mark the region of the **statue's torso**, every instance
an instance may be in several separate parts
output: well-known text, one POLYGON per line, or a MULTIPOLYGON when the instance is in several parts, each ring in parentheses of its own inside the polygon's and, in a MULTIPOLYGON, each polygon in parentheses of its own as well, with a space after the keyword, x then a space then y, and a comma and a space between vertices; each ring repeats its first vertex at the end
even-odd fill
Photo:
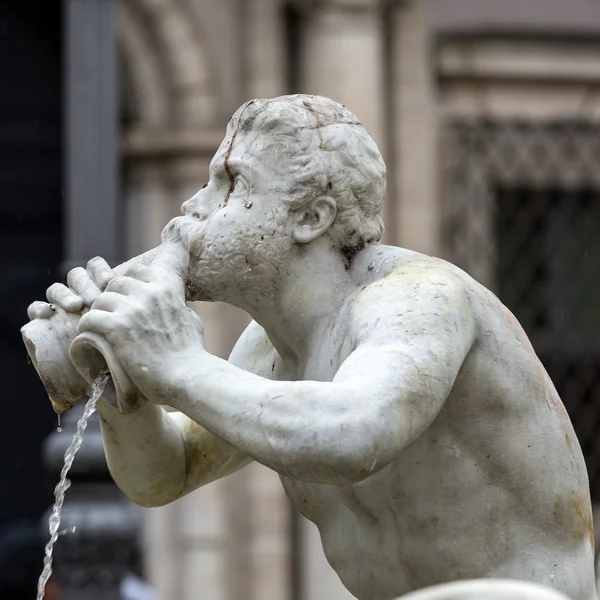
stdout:
MULTIPOLYGON (((349 590, 362 600, 388 599, 421 587, 451 580, 493 576, 528 579, 555 587, 576 600, 595 598, 593 568, 593 533, 587 475, 579 444, 556 391, 516 321, 492 294, 456 270, 467 286, 478 326, 478 339, 461 370, 445 406, 428 430, 389 465, 361 482, 345 487, 301 482, 282 477, 286 492, 301 512, 318 526, 327 558, 349 590)), ((322 335, 308 363, 291 373, 276 356, 270 368, 274 378, 330 381, 353 348, 347 330, 347 316, 342 309, 337 323, 322 335)), ((455 268, 440 261, 431 261, 434 268, 455 268)), ((395 249, 382 247, 392 260, 395 249)))

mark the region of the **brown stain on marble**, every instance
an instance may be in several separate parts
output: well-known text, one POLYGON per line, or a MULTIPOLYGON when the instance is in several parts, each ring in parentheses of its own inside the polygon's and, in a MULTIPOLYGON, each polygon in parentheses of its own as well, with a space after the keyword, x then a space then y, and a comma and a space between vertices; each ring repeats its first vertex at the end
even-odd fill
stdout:
POLYGON ((199 424, 191 421, 186 428, 185 432, 186 474, 187 481, 203 477, 208 475, 216 465, 210 463, 210 459, 212 454, 213 437, 206 432, 199 424))
POLYGON ((526 350, 535 358, 539 365, 538 370, 538 378, 548 407, 565 418, 570 419, 568 413, 563 404, 539 359, 529 339, 516 318, 506 306, 502 305, 502 310, 507 320, 510 327, 516 334, 526 350))
POLYGON ((562 417, 570 421, 569 415, 563 403, 549 378, 549 377, 542 365, 540 364, 538 368, 538 378, 544 394, 547 403, 551 411, 557 413, 562 417))
POLYGON ((553 513, 556 526, 574 541, 579 542, 583 542, 587 539, 594 548, 594 531, 591 504, 589 495, 579 492, 573 492, 558 499, 553 506, 553 513))
POLYGON ((569 415, 565 407, 557 393, 553 388, 553 386, 548 383, 548 375, 541 368, 540 370, 546 396, 549 399, 552 406, 556 411, 560 415, 564 418, 570 421, 569 415))
POLYGON ((562 402, 558 397, 553 396, 553 403, 558 412, 564 417, 568 419, 570 419, 570 418, 567 411, 562 402))
MULTIPOLYGON (((565 418, 570 419, 568 413, 565 408, 553 385, 550 381, 548 375, 540 362, 538 370, 538 378, 547 403, 550 409, 555 411, 565 418)), ((535 357, 536 361, 540 361, 529 339, 516 318, 510 310, 506 306, 502 305, 502 310, 508 322, 510 327, 515 333, 527 351, 535 357)))
POLYGON ((515 333, 527 351, 531 354, 537 358, 535 351, 529 339, 518 321, 512 312, 505 306, 501 305, 502 310, 511 328, 515 333))
POLYGON ((324 142, 323 135, 321 129, 323 126, 323 124, 319 118, 312 104, 305 100, 303 104, 311 113, 314 117, 316 122, 316 130, 319 140, 319 149, 324 150, 324 142))
POLYGON ((571 452, 573 451, 573 447, 571 439, 568 433, 564 433, 564 438, 571 452))
POLYGON ((233 148, 233 146, 242 122, 242 117, 245 110, 255 102, 251 100, 244 106, 240 112, 234 133, 233 134, 226 154, 224 160, 224 168, 229 180, 229 187, 224 201, 223 206, 227 206, 230 197, 235 187, 235 179, 230 168, 229 162, 233 148))

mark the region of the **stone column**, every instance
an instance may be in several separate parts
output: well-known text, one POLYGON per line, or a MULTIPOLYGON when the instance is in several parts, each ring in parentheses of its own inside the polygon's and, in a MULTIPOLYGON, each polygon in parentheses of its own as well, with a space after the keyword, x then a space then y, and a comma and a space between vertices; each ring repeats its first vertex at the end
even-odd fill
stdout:
MULTIPOLYGON (((385 159, 387 152, 387 143, 385 117, 385 51, 383 3, 379 0, 297 0, 294 4, 299 7, 302 17, 302 32, 299 53, 299 88, 296 92, 327 96, 347 106, 360 120, 378 145, 385 159)), ((386 230, 385 240, 394 240, 394 223, 390 217, 392 212, 388 206, 393 201, 389 196, 384 211, 386 230)))
MULTIPOLYGON (((299 87, 294 92, 327 96, 347 106, 361 121, 378 145, 385 159, 387 144, 384 114, 385 108, 385 83, 384 78, 385 52, 383 9, 380 0, 297 0, 294 4, 298 9, 301 26, 298 72, 296 78, 299 87)), ((316 527, 297 514, 295 549, 298 586, 294 596, 294 600, 345 600, 352 597, 345 589, 325 559, 316 527)), ((383 214, 386 227, 385 240, 389 242, 395 238, 394 226, 389 205, 392 201, 389 197, 383 214)))
POLYGON ((247 16, 245 42, 246 40, 245 57, 246 87, 245 94, 247 99, 259 97, 264 98, 275 97, 285 93, 285 60, 286 52, 283 28, 281 0, 246 0, 246 6, 247 16))
POLYGON ((398 236, 397 243, 410 249, 438 256, 441 250, 441 211, 439 199, 438 142, 438 127, 431 34, 428 20, 429 0, 406 0, 396 4, 390 12, 392 31, 391 41, 392 87, 392 101, 394 121, 393 138, 395 165, 388 165, 390 177, 394 177, 397 199, 395 228, 398 236))
POLYGON ((81 265, 94 256, 101 255, 109 261, 117 260, 118 244, 117 220, 118 216, 118 104, 116 58, 116 0, 64 0, 65 64, 64 108, 65 164, 65 209, 66 241, 64 270, 81 265))

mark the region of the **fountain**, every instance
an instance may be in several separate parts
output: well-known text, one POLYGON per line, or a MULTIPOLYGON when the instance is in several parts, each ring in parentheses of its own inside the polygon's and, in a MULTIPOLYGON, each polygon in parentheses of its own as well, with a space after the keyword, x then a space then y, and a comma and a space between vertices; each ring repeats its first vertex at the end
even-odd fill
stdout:
POLYGON ((67 476, 72 466, 75 456, 83 441, 83 436, 90 418, 96 409, 96 405, 106 386, 108 379, 108 375, 99 375, 93 383, 84 411, 77 424, 77 429, 72 441, 65 453, 64 460, 64 465, 61 471, 60 478, 54 492, 55 500, 49 522, 49 528, 50 538, 45 548, 44 566, 38 582, 37 600, 43 600, 46 585, 52 573, 52 561, 54 545, 60 534, 59 529, 61 518, 61 512, 64 502, 66 490, 71 486, 67 476))
MULTIPOLYGON (((83 313, 71 313, 53 305, 51 318, 35 318, 22 328, 22 335, 32 363, 47 389, 53 408, 57 412, 59 421, 57 432, 62 432, 60 416, 90 392, 90 396, 77 422, 72 441, 64 453, 64 462, 60 471, 60 479, 55 489, 55 502, 49 517, 50 538, 45 549, 44 566, 38 585, 38 600, 43 600, 45 586, 52 572, 53 548, 60 535, 75 531, 75 524, 60 532, 61 511, 70 482, 67 476, 83 440, 83 434, 101 396, 124 414, 134 411, 140 401, 139 395, 102 337, 88 333, 77 335, 77 324, 83 313)), ((101 483, 91 484, 102 499, 97 506, 79 494, 67 516, 69 521, 79 524, 81 536, 72 549, 73 541, 67 544, 66 550, 69 555, 87 548, 95 551, 93 539, 89 536, 95 528, 93 513, 105 510, 102 540, 110 530, 120 546, 120 554, 128 554, 132 540, 120 539, 139 519, 111 493, 100 489, 101 483), (89 511, 87 516, 80 514, 82 509, 89 511), (111 517, 106 521, 107 513, 111 517)), ((76 588, 80 585, 90 585, 81 578, 93 577, 100 597, 104 599, 112 597, 106 588, 117 589, 120 582, 112 579, 127 575, 124 563, 119 569, 108 569, 106 564, 96 576, 89 572, 85 577, 79 565, 67 576, 73 589, 73 598, 77 597, 76 588)), ((170 251, 172 244, 166 243, 115 268, 116 274, 124 274, 133 264, 153 264, 160 269, 158 258, 160 252, 170 251)), ((50 439, 46 454, 51 464, 56 462, 55 454, 62 444, 61 437, 50 439)), ((95 469, 88 456, 84 462, 84 469, 95 469)), ((91 598, 94 593, 88 590, 87 595, 91 598)))
MULTIPOLYGON (((100 338, 87 335, 77 337, 77 326, 81 313, 68 312, 61 308, 52 306, 53 314, 51 318, 41 318, 33 319, 20 330, 31 361, 46 388, 53 407, 58 415, 67 410, 88 393, 90 384, 96 379, 91 373, 92 365, 96 376, 106 365, 113 376, 108 381, 103 393, 107 400, 125 412, 134 408, 131 398, 131 385, 128 379, 114 359, 111 352, 100 338), (85 358, 91 360, 91 365, 84 362, 81 366, 83 374, 77 369, 70 353, 72 344, 77 338, 82 347, 85 358), (106 353, 106 359, 101 355, 103 349, 106 353)), ((157 257, 160 246, 113 269, 117 275, 124 274, 133 264, 151 264, 157 257)))

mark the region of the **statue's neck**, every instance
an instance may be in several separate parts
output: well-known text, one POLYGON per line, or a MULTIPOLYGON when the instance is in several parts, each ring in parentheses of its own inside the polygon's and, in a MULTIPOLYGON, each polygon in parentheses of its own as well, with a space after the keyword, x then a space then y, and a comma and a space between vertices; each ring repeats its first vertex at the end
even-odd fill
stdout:
POLYGON ((256 306, 246 309, 265 330, 281 356, 301 360, 309 353, 324 331, 347 302, 360 288, 360 282, 355 280, 352 270, 347 268, 343 258, 339 252, 331 248, 329 240, 323 240, 301 248, 289 263, 285 273, 273 288, 273 295, 264 297, 256 306))

